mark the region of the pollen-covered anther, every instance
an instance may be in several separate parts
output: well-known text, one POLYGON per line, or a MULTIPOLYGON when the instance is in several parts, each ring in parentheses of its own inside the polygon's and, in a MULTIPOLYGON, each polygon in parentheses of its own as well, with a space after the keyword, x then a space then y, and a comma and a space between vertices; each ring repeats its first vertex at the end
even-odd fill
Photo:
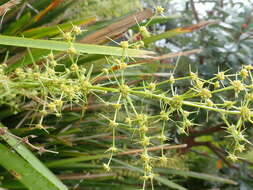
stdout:
POLYGON ((44 126, 41 124, 36 124, 35 127, 37 129, 44 129, 44 126))
POLYGON ((121 40, 120 45, 123 49, 127 49, 129 46, 129 42, 127 41, 122 41, 121 40))
MULTIPOLYGON (((23 79, 23 77, 24 79, 26 75, 25 74, 24 70, 22 68, 18 68, 15 70, 15 74, 19 77, 23 79)), ((3 70, 0 72, 2 73, 5 71, 3 70)))
POLYGON ((141 124, 145 124, 148 120, 148 116, 144 114, 139 114, 136 116, 136 120, 141 124))
POLYGON ((185 109, 182 113, 183 116, 187 118, 187 116, 188 118, 191 113, 189 111, 185 111, 185 109))
POLYGON ((149 130, 148 129, 147 125, 143 124, 139 127, 139 131, 145 133, 149 130))
POLYGON ((72 41, 73 39, 72 34, 69 32, 67 32, 63 34, 63 38, 68 41, 72 41))
POLYGON ((190 76, 193 81, 198 80, 198 75, 196 73, 192 72, 190 72, 190 76))
POLYGON ((113 128, 119 127, 118 126, 119 124, 112 120, 109 121, 109 126, 113 128))
POLYGON ((120 70, 123 70, 127 68, 127 63, 125 63, 125 62, 120 60, 116 60, 118 66, 120 70))
POLYGON ((164 156, 159 157, 159 161, 163 164, 167 164, 168 162, 168 158, 167 157, 163 155, 164 156))
POLYGON ((48 63, 54 67, 57 66, 57 62, 54 60, 53 60, 48 63))
POLYGON ((243 119, 243 120, 248 121, 246 120, 250 120, 251 116, 251 114, 252 114, 250 109, 246 106, 242 106, 240 110, 240 113, 242 114, 240 114, 243 119))
POLYGON ((117 148, 114 146, 110 147, 106 152, 110 152, 114 153, 119 151, 118 148, 117 148))
POLYGON ((76 35, 80 35, 82 32, 81 28, 78 26, 74 25, 72 29, 72 30, 75 36, 76 35))
POLYGON ((155 178, 155 173, 154 175, 151 171, 148 175, 145 175, 141 177, 142 179, 146 181, 147 180, 153 180, 154 176, 155 178))
POLYGON ((82 83, 82 90, 86 93, 88 93, 91 86, 92 86, 90 82, 88 80, 84 80, 82 83))
POLYGON ((185 119, 187 120, 183 121, 183 128, 187 129, 188 128, 194 125, 189 119, 185 119))
POLYGON ((163 142, 169 139, 163 134, 162 133, 159 137, 158 135, 158 139, 162 141, 163 142))
POLYGON ((144 41, 140 40, 139 43, 140 47, 144 47, 145 45, 144 41))
POLYGON ((239 152, 243 152, 245 149, 245 145, 239 144, 238 143, 235 147, 235 151, 236 150, 239 152))
POLYGON ((119 88, 119 90, 123 97, 127 97, 129 94, 130 89, 129 86, 125 85, 121 85, 119 88))
POLYGON ((160 6, 157 6, 156 9, 157 14, 163 14, 164 12, 164 8, 160 6))
POLYGON ((107 75, 109 74, 109 70, 107 68, 103 68, 102 71, 104 73, 107 75))
POLYGON ((142 153, 141 156, 141 160, 144 162, 150 162, 151 158, 147 153, 142 153))
POLYGON ((163 110, 163 111, 160 112, 160 116, 162 120, 169 120, 169 114, 163 110))
POLYGON ((120 110, 122 106, 122 105, 118 103, 114 103, 116 104, 113 104, 113 107, 118 110, 120 110))
POLYGON ((57 100, 55 100, 54 103, 57 107, 61 108, 63 105, 63 101, 59 99, 57 100))
POLYGON ((245 89, 245 87, 243 83, 239 80, 233 80, 235 81, 231 81, 231 85, 232 85, 236 93, 237 91, 237 93, 245 89))
POLYGON ((48 68, 47 71, 48 74, 51 75, 55 75, 55 70, 54 70, 50 68, 48 68))
POLYGON ((130 117, 126 117, 124 122, 127 124, 131 125, 132 123, 132 121, 130 117))
POLYGON ((175 79, 173 75, 171 75, 169 79, 169 83, 174 84, 175 83, 175 79))
POLYGON ((184 127, 180 127, 178 130, 178 133, 181 134, 187 134, 185 128, 184 127))
POLYGON ((228 159, 234 162, 238 160, 238 157, 234 154, 233 153, 229 153, 227 157, 228 159))
POLYGON ((208 99, 212 97, 212 94, 210 90, 206 88, 202 88, 199 93, 200 97, 203 99, 208 99))
POLYGON ((67 51, 68 54, 71 55, 76 55, 78 53, 75 47, 71 46, 67 51))
POLYGON ((156 87, 156 83, 152 82, 148 85, 148 87, 151 91, 155 91, 156 87))
POLYGON ((244 68, 248 70, 248 71, 253 70, 253 66, 251 65, 245 65, 244 68))
POLYGON ((51 51, 51 53, 47 55, 47 58, 51 61, 55 60, 54 59, 54 55, 51 51))
POLYGON ((217 81, 213 84, 215 89, 220 88, 220 83, 221 82, 217 81))
POLYGON ((150 37, 151 36, 149 32, 146 27, 147 26, 142 26, 139 28, 141 35, 145 38, 150 37))
POLYGON ((247 69, 242 69, 240 72, 241 77, 244 79, 246 79, 247 78, 249 74, 247 69))
POLYGON ((150 145, 150 138, 146 136, 144 136, 141 142, 142 146, 145 146, 143 147, 150 145))
POLYGON ((198 90, 199 89, 203 88, 204 84, 204 82, 202 82, 202 81, 197 79, 196 82, 195 86, 198 90))
POLYGON ((245 100, 252 101, 253 101, 253 93, 248 93, 250 94, 246 94, 245 98, 247 99, 245 100))
POLYGON ((183 103, 183 101, 182 97, 179 96, 179 95, 175 95, 168 101, 164 100, 172 107, 170 108, 177 110, 181 108, 183 103))
POLYGON ((73 71, 75 72, 78 71, 79 68, 77 64, 72 64, 70 68, 72 72, 73 71))
POLYGON ((222 81, 225 80, 225 76, 224 72, 220 72, 216 75, 218 79, 222 81))
POLYGON ((214 105, 213 101, 209 99, 206 99, 206 105, 210 107, 213 107, 214 105))
POLYGON ((109 165, 110 164, 105 164, 104 162, 103 167, 107 173, 108 172, 111 170, 111 169, 109 165))
POLYGON ((33 74, 34 79, 39 79, 41 76, 41 74, 36 72, 34 73, 33 74))
POLYGON ((41 110, 40 113, 42 116, 45 116, 49 113, 45 110, 41 110))
POLYGON ((145 164, 144 169, 144 171, 149 173, 150 172, 152 171, 152 166, 148 164, 145 164))
POLYGON ((55 103, 53 102, 52 102, 48 104, 48 107, 50 111, 56 111, 56 107, 57 107, 55 103))

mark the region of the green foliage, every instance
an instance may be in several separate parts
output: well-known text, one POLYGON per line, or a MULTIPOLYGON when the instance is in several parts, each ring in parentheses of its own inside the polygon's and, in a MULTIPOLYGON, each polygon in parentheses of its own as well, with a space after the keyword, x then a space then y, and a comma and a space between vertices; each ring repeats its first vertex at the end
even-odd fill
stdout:
POLYGON ((73 17, 81 17, 89 15, 94 16, 92 15, 96 15, 103 18, 111 18, 118 17, 124 15, 137 8, 140 9, 142 8, 141 4, 139 0, 89 0, 78 0, 70 11, 75 11, 77 14, 73 17))
MULTIPOLYGON (((7 169, 14 177, 22 182, 26 186, 30 189, 43 189, 62 190, 66 190, 67 188, 62 182, 51 173, 37 158, 24 146, 15 138, 1 125, 0 128, 1 134, 1 138, 5 140, 16 152, 12 152, 11 149, 1 144, 0 146, 1 158, 1 165, 7 169)), ((44 152, 43 147, 38 151, 44 152)))
MULTIPOLYGON (((68 188, 93 189, 160 189, 171 188, 180 190, 217 187, 232 188, 237 184, 249 186, 248 177, 241 175, 238 181, 224 178, 218 170, 224 168, 220 163, 215 171, 216 176, 197 172, 203 172, 203 164, 211 162, 214 166, 216 161, 222 159, 227 165, 226 170, 237 167, 232 163, 244 159, 240 157, 251 143, 247 135, 252 133, 248 129, 252 122, 253 81, 252 74, 253 67, 249 63, 233 67, 234 71, 222 70, 229 67, 216 67, 221 64, 218 56, 206 57, 206 51, 220 50, 219 40, 213 31, 217 25, 203 30, 199 34, 192 31, 217 23, 210 21, 193 24, 188 21, 186 26, 169 27, 161 32, 155 28, 172 22, 171 17, 161 17, 167 12, 161 6, 157 6, 153 15, 148 12, 141 12, 143 19, 136 23, 136 19, 122 16, 132 8, 133 3, 129 2, 125 8, 116 10, 111 15, 106 12, 127 1, 104 1, 100 4, 96 1, 85 1, 84 13, 90 15, 96 13, 103 17, 121 16, 132 28, 127 32, 127 28, 121 27, 117 28, 113 24, 116 19, 94 23, 83 30, 79 25, 91 24, 95 20, 93 17, 83 18, 82 13, 79 20, 69 22, 69 18, 78 16, 73 14, 68 16, 67 11, 76 7, 78 2, 67 1, 61 4, 58 0, 52 1, 44 0, 37 4, 27 1, 40 13, 36 14, 29 8, 25 8, 18 20, 9 18, 21 10, 21 4, 10 10, 3 20, 5 24, 1 31, 0 42, 2 46, 0 72, 0 116, 2 125, 8 128, 0 128, 1 139, 0 150, 3 154, 1 165, 9 171, 14 171, 22 176, 33 172, 31 179, 41 179, 39 183, 34 184, 26 178, 16 177, 23 185, 13 182, 12 176, 0 167, 0 173, 3 177, 2 186, 8 188, 24 188, 23 184, 29 189, 64 189, 65 187, 51 172, 58 176, 68 188), (184 56, 201 50, 160 56, 153 55, 152 49, 156 44, 152 42, 167 38, 166 45, 178 45, 191 49, 198 47, 204 47, 200 58, 205 57, 205 64, 201 63, 195 68, 190 59, 184 56), (121 36, 114 36, 107 45, 83 44, 75 42, 93 34, 104 34, 109 25, 120 31, 121 36), (180 154, 195 146, 204 146, 210 149, 207 154, 203 154, 204 148, 196 148, 194 154, 184 157, 180 154), (203 184, 190 187, 191 180, 206 180, 208 185, 203 184), (165 59, 174 57, 178 59, 170 63, 170 68, 166 68, 165 59), (212 62, 214 61, 211 72, 203 72, 212 62), (104 3, 110 7, 99 13, 104 3), (203 46, 209 37, 208 46, 203 46), (11 161, 21 166, 11 165, 11 161), (54 38, 49 40, 35 38, 54 38), (209 155, 212 159, 202 158, 209 155), (33 149, 33 155, 27 148, 33 149), (221 133, 213 135, 217 130, 221 133), (145 47, 150 50, 140 50, 145 47), (218 124, 213 128, 208 126, 218 124), (193 168, 197 165, 202 168, 193 168), (194 40, 201 38, 205 40, 194 40)), ((230 67, 229 56, 238 52, 222 52, 221 56, 227 57, 226 65, 230 67)), ((156 49, 163 53, 168 53, 167 49, 156 49)), ((84 9, 81 4, 78 12, 84 9)), ((245 17, 244 13, 236 16, 245 17)), ((226 42, 232 42, 229 37, 226 42)), ((249 50, 247 56, 252 56, 249 50)))

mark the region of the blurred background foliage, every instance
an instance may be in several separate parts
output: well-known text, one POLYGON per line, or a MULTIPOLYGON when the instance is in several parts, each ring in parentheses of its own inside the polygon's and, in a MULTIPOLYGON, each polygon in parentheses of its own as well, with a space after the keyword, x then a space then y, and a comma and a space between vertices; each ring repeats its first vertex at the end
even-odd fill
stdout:
MULTIPOLYGON (((140 80, 139 75, 159 72, 168 74, 172 72, 177 62, 176 76, 183 76, 191 70, 197 71, 200 76, 208 79, 220 70, 229 70, 228 74, 239 70, 242 65, 252 64, 253 52, 253 35, 252 2, 238 2, 230 0, 210 0, 206 1, 196 0, 173 1, 167 0, 78 0, 74 1, 24 0, 19 4, 15 5, 3 17, 0 30, 1 34, 17 36, 25 36, 33 38, 58 39, 62 34, 55 25, 59 25, 63 31, 69 31, 74 23, 81 25, 86 32, 77 38, 80 40, 134 13, 141 10, 159 5, 165 8, 164 16, 159 18, 147 28, 154 35, 179 27, 191 26, 203 20, 215 20, 217 23, 199 30, 157 41, 147 46, 160 54, 203 48, 202 54, 197 55, 183 56, 176 59, 167 59, 148 65, 130 70, 129 75, 137 73, 137 76, 132 76, 131 80, 140 80)), ((34 119, 31 115, 31 111, 22 111, 15 105, 5 105, 16 97, 10 97, 7 101, 1 102, 0 113, 1 122, 14 134, 21 137, 32 135, 31 143, 38 145, 42 144, 61 152, 57 155, 47 153, 40 155, 35 153, 44 164, 57 175, 72 189, 89 189, 93 190, 106 189, 140 189, 142 181, 138 172, 129 169, 128 165, 138 166, 138 158, 134 155, 119 156, 126 165, 112 165, 112 173, 106 174, 101 166, 105 159, 104 152, 110 146, 111 137, 106 128, 104 120, 98 120, 94 117, 102 110, 109 114, 114 111, 109 108, 91 107, 87 112, 84 119, 80 110, 73 111, 66 109, 61 120, 51 114, 44 121, 44 125, 54 127, 48 129, 51 134, 46 134, 41 130, 29 128, 34 119), (77 158, 84 158, 83 162, 77 158), (73 179, 67 177, 72 175, 73 179)), ((175 125, 171 123, 171 130, 167 135, 173 139, 167 143, 188 144, 188 148, 181 150, 170 150, 165 153, 170 159, 166 166, 159 163, 153 164, 158 168, 158 172, 170 180, 190 190, 206 189, 237 190, 253 190, 253 150, 251 146, 242 154, 240 160, 236 163, 232 163, 225 158, 226 151, 231 143, 223 137, 227 135, 223 130, 224 125, 222 121, 217 119, 217 115, 210 113, 206 121, 207 113, 200 112, 198 117, 192 119, 201 126, 192 126, 188 136, 176 133, 175 125), (236 181, 238 185, 222 182, 202 173, 227 178, 236 181)), ((32 64, 27 49, 2 46, 0 50, 1 63, 7 61, 10 68, 22 64, 32 64)), ((0 174, 0 187, 8 189, 25 189, 23 185, 1 167, 0 174)), ((98 56, 85 56, 79 59, 79 65, 86 65, 88 70, 90 65, 95 63, 94 76, 100 64, 104 62, 104 57, 98 56)), ((134 34, 137 30, 136 20, 121 35, 111 36, 116 41, 135 38, 134 34)), ((118 137, 117 142, 121 147, 138 148, 135 144, 131 144, 125 136, 128 132, 120 128, 122 136, 118 137)), ((49 51, 31 49, 36 62, 49 53, 49 51)), ((155 112, 160 108, 151 101, 147 101, 150 106, 150 112, 155 112)), ((156 189, 171 189, 163 183, 155 182, 156 189)), ((186 89, 191 85, 187 82, 178 84, 178 90, 186 89)), ((252 124, 248 124, 247 135, 252 138, 252 124)), ((116 44, 107 39, 99 44, 116 44)), ((143 103, 138 103, 137 108, 142 111, 143 103)), ((116 97, 104 97, 108 100, 114 101, 116 97)), ((0 5, 4 4, 8 0, 1 0, 0 5)), ((223 95, 230 98, 231 94, 227 93, 223 95)), ((161 79, 153 77, 157 82, 161 79)), ((145 22, 145 18, 139 22, 145 22)), ((122 118, 127 116, 122 114, 122 118)))
MULTIPOLYGON (((165 7, 169 14, 178 14, 181 16, 176 20, 164 24, 157 24, 157 28, 161 31, 165 31, 174 27, 185 26, 197 23, 203 20, 216 20, 217 24, 206 27, 201 30, 174 37, 169 39, 164 39, 156 43, 156 47, 162 52, 174 52, 196 48, 203 48, 203 52, 199 55, 195 55, 188 57, 184 57, 180 58, 177 70, 178 75, 189 72, 187 68, 191 67, 191 70, 195 70, 204 77, 208 78, 219 71, 224 70, 229 70, 228 73, 233 73, 242 67, 242 65, 251 65, 253 53, 253 17, 252 13, 253 5, 251 1, 221 0, 207 1, 196 0, 190 1, 150 1, 150 4, 159 4, 165 7)), ((192 179, 186 182, 187 186, 191 189, 205 189, 211 188, 224 189, 246 189, 248 190, 253 188, 252 177, 252 148, 249 147, 248 152, 240 156, 244 159, 248 162, 241 162, 236 164, 239 170, 235 170, 220 163, 220 157, 215 153, 215 149, 209 146, 193 147, 187 155, 187 162, 190 170, 201 172, 206 172, 214 174, 223 174, 237 180, 240 184, 237 188, 232 186, 203 183, 201 188, 198 186, 202 183, 192 179)), ((209 134, 203 134, 195 140, 198 142, 209 142, 223 148, 227 146, 227 142, 224 141, 224 133, 217 128, 217 132, 213 132, 209 134)), ((203 128, 208 128, 211 126, 219 125, 222 121, 218 121, 216 115, 211 114, 208 122, 204 121, 205 116, 197 118, 196 123, 202 123, 203 128)), ((251 128, 252 124, 248 124, 249 127, 247 133, 250 138, 253 132, 251 128)), ((231 94, 226 94, 227 97, 231 97, 231 94)))
POLYGON ((84 16, 93 16, 95 15, 101 18, 105 19, 109 19, 117 17, 119 17, 135 10, 141 10, 143 7, 140 1, 138 0, 87 0, 88 1, 81 0, 77 0, 77 1, 73 7, 73 9, 69 9, 68 11, 73 12, 77 11, 73 18, 80 18, 84 16))

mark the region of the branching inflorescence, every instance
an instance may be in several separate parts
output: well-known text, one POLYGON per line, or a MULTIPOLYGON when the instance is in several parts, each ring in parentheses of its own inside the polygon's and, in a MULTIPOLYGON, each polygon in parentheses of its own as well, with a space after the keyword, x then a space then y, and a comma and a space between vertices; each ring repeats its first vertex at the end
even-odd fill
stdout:
MULTIPOLYGON (((228 156, 231 160, 236 161, 238 152, 242 152, 245 148, 245 144, 249 143, 244 133, 246 122, 253 123, 251 117, 253 116, 251 108, 253 99, 253 83, 252 72, 253 68, 251 65, 243 66, 239 72, 235 74, 226 74, 226 72, 220 72, 211 79, 203 79, 195 72, 189 72, 189 76, 181 77, 177 77, 172 73, 168 79, 160 82, 154 81, 147 81, 141 86, 128 85, 128 80, 125 74, 128 68, 128 63, 132 59, 124 53, 121 58, 111 57, 107 58, 107 64, 97 75, 93 74, 92 67, 86 68, 77 64, 79 54, 72 44, 76 36, 82 32, 79 27, 73 26, 72 31, 66 33, 62 32, 63 38, 69 42, 69 48, 66 54, 69 58, 71 65, 62 65, 60 57, 51 52, 45 59, 42 66, 35 65, 24 68, 18 68, 12 73, 5 73, 5 64, 0 65, 0 104, 8 105, 18 112, 25 109, 34 109, 36 117, 34 127, 48 132, 43 123, 45 117, 52 114, 61 118, 62 112, 66 107, 75 105, 81 107, 84 115, 89 103, 89 97, 93 97, 98 102, 110 107, 114 110, 113 115, 106 113, 99 113, 98 119, 106 120, 112 134, 112 142, 111 146, 107 151, 110 155, 108 162, 103 165, 106 171, 111 171, 110 165, 113 156, 123 149, 117 146, 116 137, 122 127, 131 132, 130 138, 139 146, 143 149, 139 156, 142 162, 144 174, 143 177, 144 182, 143 189, 145 188, 147 181, 151 181, 151 185, 155 175, 153 171, 153 163, 158 161, 165 164, 169 161, 165 154, 163 148, 169 138, 168 135, 169 126, 173 125, 177 127, 177 133, 187 135, 190 127, 195 125, 194 120, 200 111, 214 112, 220 114, 220 119, 224 121, 227 125, 226 129, 229 138, 233 138, 233 148, 228 149, 228 156), (141 109, 135 105, 144 102, 144 100, 150 100, 155 102, 155 104, 160 105, 160 111, 157 113, 148 112, 148 105, 143 105, 141 109), (153 156, 148 149, 153 145, 161 144, 161 156, 153 156), (182 81, 190 81, 190 88, 177 90, 177 84, 182 81), (234 93, 231 99, 226 99, 225 93, 234 93), (159 131, 159 135, 153 135, 154 130, 159 131), (127 116, 122 118, 119 113, 123 113, 127 116), (107 78, 107 80, 97 80, 102 77, 107 78), (108 95, 116 98, 112 99, 108 99, 108 95), (234 117, 238 118, 236 122, 232 119, 234 117), (176 120, 174 114, 178 115, 176 120), (109 77, 111 74, 113 78, 109 77)), ((120 43, 122 49, 127 49, 132 45, 143 45, 143 41, 130 44, 127 40, 120 43)), ((140 32, 144 37, 150 35, 146 27, 141 25, 140 32)), ((159 6, 156 11, 160 14, 164 11, 159 6)))

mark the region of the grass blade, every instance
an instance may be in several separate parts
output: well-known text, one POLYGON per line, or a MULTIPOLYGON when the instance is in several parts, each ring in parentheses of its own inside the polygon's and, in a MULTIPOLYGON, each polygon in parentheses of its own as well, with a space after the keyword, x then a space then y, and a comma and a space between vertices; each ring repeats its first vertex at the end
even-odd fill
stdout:
POLYGON ((217 23, 216 21, 203 21, 197 24, 193 25, 192 25, 188 27, 182 27, 166 31, 166 32, 159 34, 143 39, 144 43, 147 44, 163 39, 169 38, 182 34, 194 31, 195 30, 197 30, 209 25, 217 23))
POLYGON ((30 190, 40 190, 44 189, 57 190, 67 190, 67 188, 63 185, 60 187, 51 182, 53 180, 51 179, 46 179, 45 176, 42 176, 41 173, 33 168, 32 165, 25 160, 16 153, 12 151, 12 150, 1 144, 0 145, 0 161, 1 165, 5 168, 17 179, 22 183, 30 190))
MULTIPOLYGON (((10 36, 0 35, 0 44, 4 45, 15 46, 24 47, 35 48, 53 50, 62 51, 66 51, 70 48, 70 44, 66 42, 63 42, 51 40, 43 40, 26 38, 18 37, 14 37, 10 36)), ((94 45, 88 44, 74 43, 73 45, 79 53, 95 54, 108 55, 120 56, 125 55, 132 57, 138 57, 140 58, 149 57, 149 55, 154 54, 154 52, 142 50, 133 49, 129 49, 125 50, 121 48, 108 46, 94 45)))
POLYGON ((146 9, 146 10, 135 13, 124 18, 116 22, 114 22, 107 26, 101 29, 96 31, 80 40, 80 42, 92 44, 100 44, 105 42, 109 40, 107 39, 110 38, 115 39, 113 38, 118 37, 123 33, 133 26, 136 25, 136 22, 140 22, 153 16, 153 13, 151 9, 146 9))
MULTIPOLYGON (((187 189, 167 179, 163 177, 158 176, 154 176, 154 179, 159 182, 162 183, 167 186, 173 189, 182 190, 187 190, 187 189)), ((128 169, 142 173, 143 173, 145 172, 141 169, 130 165, 126 163, 116 159, 111 159, 114 161, 117 163, 118 163, 128 168, 128 169)))
POLYGON ((218 182, 228 184, 237 185, 237 182, 229 179, 227 179, 220 177, 207 174, 199 173, 190 171, 186 171, 171 169, 155 168, 157 169, 153 169, 157 172, 165 174, 169 174, 183 176, 195 178, 202 179, 202 180, 218 182))
POLYGON ((58 27, 56 26, 43 26, 35 28, 33 28, 23 32, 22 35, 25 37, 37 38, 50 37, 60 34, 61 34, 61 31, 58 29, 61 28, 61 30, 65 32, 66 31, 70 31, 73 26, 73 25, 84 26, 89 24, 95 21, 96 19, 96 17, 88 17, 90 18, 80 19, 82 20, 73 21, 70 23, 66 23, 58 25, 58 27))
MULTIPOLYGON (((1 149, 1 154, 0 158, 5 160, 4 157, 5 156, 9 158, 9 160, 7 159, 4 163, 1 159, 0 165, 1 164, 8 169, 14 167, 14 172, 15 170, 15 164, 20 162, 20 167, 18 171, 19 174, 26 174, 24 175, 20 175, 23 177, 19 178, 16 179, 18 179, 25 185, 29 186, 28 188, 32 190, 37 190, 41 189, 42 190, 41 187, 45 187, 44 189, 57 190, 67 190, 67 188, 56 176, 37 159, 24 145, 11 135, 10 134, 9 132, 4 132, 0 137, 10 145, 21 157, 20 157, 16 154, 12 153, 9 149, 9 152, 2 144, 1 149), (27 170, 32 174, 34 178, 30 177, 30 181, 32 181, 32 179, 36 179, 32 182, 33 183, 27 182, 25 176, 28 175, 27 170), (45 186, 41 185, 42 183, 49 186, 49 189, 45 186), (34 185, 38 185, 37 188, 34 188, 33 184, 34 185), (13 161, 16 159, 18 162, 13 161), (36 181, 40 181, 41 182, 36 182, 36 181)), ((0 123, 0 129, 3 130, 4 126, 0 123)))
POLYGON ((11 0, 9 1, 4 4, 0 6, 0 16, 4 15, 8 10, 11 10, 9 9, 20 3, 20 0, 11 0))

